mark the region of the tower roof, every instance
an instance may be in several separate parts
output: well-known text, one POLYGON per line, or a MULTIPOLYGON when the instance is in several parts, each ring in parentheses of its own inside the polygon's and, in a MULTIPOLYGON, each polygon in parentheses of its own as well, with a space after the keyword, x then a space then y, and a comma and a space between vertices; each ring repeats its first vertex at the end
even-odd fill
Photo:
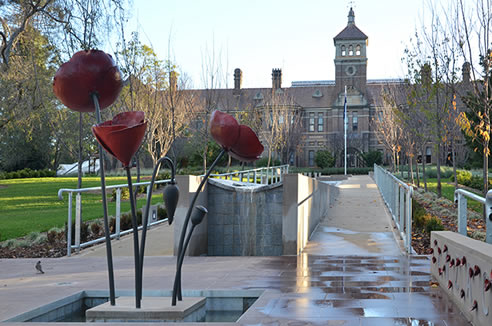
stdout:
POLYGON ((355 17, 354 12, 352 8, 351 7, 349 12, 348 19, 348 23, 346 27, 336 36, 334 38, 334 42, 338 40, 367 40, 368 37, 355 25, 355 17))

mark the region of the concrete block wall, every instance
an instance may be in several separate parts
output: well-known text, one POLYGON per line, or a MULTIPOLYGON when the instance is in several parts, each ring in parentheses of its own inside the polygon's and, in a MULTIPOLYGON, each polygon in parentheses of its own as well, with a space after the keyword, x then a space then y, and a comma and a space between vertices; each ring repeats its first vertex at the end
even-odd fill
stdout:
POLYGON ((492 325, 492 285, 489 284, 492 282, 492 245, 466 237, 457 233, 448 231, 431 232, 431 245, 433 252, 431 259, 431 273, 438 281, 441 288, 445 290, 467 318, 474 326, 488 326, 492 325))

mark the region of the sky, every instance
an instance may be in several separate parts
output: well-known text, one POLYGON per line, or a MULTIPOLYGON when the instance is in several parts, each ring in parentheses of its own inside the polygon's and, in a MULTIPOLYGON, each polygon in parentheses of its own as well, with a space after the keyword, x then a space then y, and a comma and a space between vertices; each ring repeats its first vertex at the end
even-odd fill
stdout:
POLYGON ((422 0, 360 0, 356 1, 340 0, 151 0, 134 0, 127 31, 138 31, 142 42, 152 46, 160 59, 171 58, 178 66, 180 71, 190 77, 193 88, 203 88, 203 58, 213 53, 222 70, 222 87, 233 87, 233 72, 236 67, 242 70, 242 88, 271 87, 271 68, 282 68, 282 86, 287 87, 294 81, 317 80, 335 80, 334 64, 335 50, 333 39, 346 25, 349 8, 353 6, 355 14, 355 24, 369 37, 367 50, 368 64, 367 79, 395 78, 404 77, 405 67, 400 63, 405 47, 419 25, 426 6, 422 0))

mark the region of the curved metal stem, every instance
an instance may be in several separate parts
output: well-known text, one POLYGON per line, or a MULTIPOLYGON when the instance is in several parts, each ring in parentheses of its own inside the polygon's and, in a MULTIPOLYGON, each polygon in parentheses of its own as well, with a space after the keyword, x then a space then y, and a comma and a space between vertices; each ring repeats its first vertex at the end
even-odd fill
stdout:
POLYGON ((147 199, 145 211, 142 222, 143 226, 142 231, 142 235, 140 245, 139 259, 140 277, 138 281, 140 291, 139 295, 141 299, 142 297, 143 270, 146 236, 148 225, 148 217, 150 209, 151 202, 152 196, 152 192, 156 177, 159 171, 161 164, 165 161, 167 161, 171 167, 171 184, 175 184, 175 167, 174 163, 171 159, 165 156, 158 160, 154 168, 151 181, 149 188, 149 192, 147 195, 147 199))
MULTIPOLYGON (((180 300, 182 300, 181 285, 181 280, 180 275, 178 275, 179 262, 179 258, 183 250, 184 240, 187 228, 193 208, 198 197, 203 187, 210 175, 213 169, 217 164, 222 157, 227 151, 223 149, 212 164, 204 177, 195 193, 191 203, 190 204, 185 218, 182 227, 178 249, 178 255, 175 279, 173 289, 173 306, 176 305, 176 295, 178 295, 180 300)), ((183 254, 184 257, 184 251, 183 254)))
MULTIPOLYGON (((177 268, 176 275, 179 280, 181 279, 181 274, 182 266, 184 259, 185 253, 191 238, 193 232, 195 227, 195 225, 193 224, 184 243, 184 246, 182 251, 178 258, 178 263, 177 268)), ((173 295, 172 304, 174 307, 176 304, 176 296, 173 295)))
POLYGON ((141 283, 140 264, 139 253, 138 230, 138 224, 136 216, 136 207, 133 195, 133 191, 130 167, 126 167, 129 192, 129 196, 131 207, 132 218, 134 250, 135 279, 135 289, 136 309, 141 308, 141 292, 142 292, 140 287, 141 283))
MULTIPOLYGON (((107 207, 106 193, 105 172, 104 156, 105 156, 102 146, 98 143, 98 148, 100 156, 100 170, 101 188, 103 211, 104 230, 105 234, 106 253, 108 270, 109 286, 110 299, 110 303, 113 307, 115 304, 115 295, 114 274, 111 241, 109 225, 107 207)), ((100 108, 98 98, 96 93, 92 93, 91 95, 95 108, 96 120, 98 124, 101 123, 100 108)))

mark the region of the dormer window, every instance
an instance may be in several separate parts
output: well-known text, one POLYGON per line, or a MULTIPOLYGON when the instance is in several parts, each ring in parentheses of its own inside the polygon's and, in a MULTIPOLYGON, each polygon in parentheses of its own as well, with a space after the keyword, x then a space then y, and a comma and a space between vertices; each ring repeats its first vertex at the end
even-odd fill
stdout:
POLYGON ((356 55, 359 56, 361 55, 361 47, 362 46, 358 45, 356 47, 356 55))
POLYGON ((353 56, 353 47, 351 44, 349 47, 348 54, 349 56, 353 56))
POLYGON ((346 50, 345 46, 341 46, 341 55, 344 56, 346 55, 346 50))

